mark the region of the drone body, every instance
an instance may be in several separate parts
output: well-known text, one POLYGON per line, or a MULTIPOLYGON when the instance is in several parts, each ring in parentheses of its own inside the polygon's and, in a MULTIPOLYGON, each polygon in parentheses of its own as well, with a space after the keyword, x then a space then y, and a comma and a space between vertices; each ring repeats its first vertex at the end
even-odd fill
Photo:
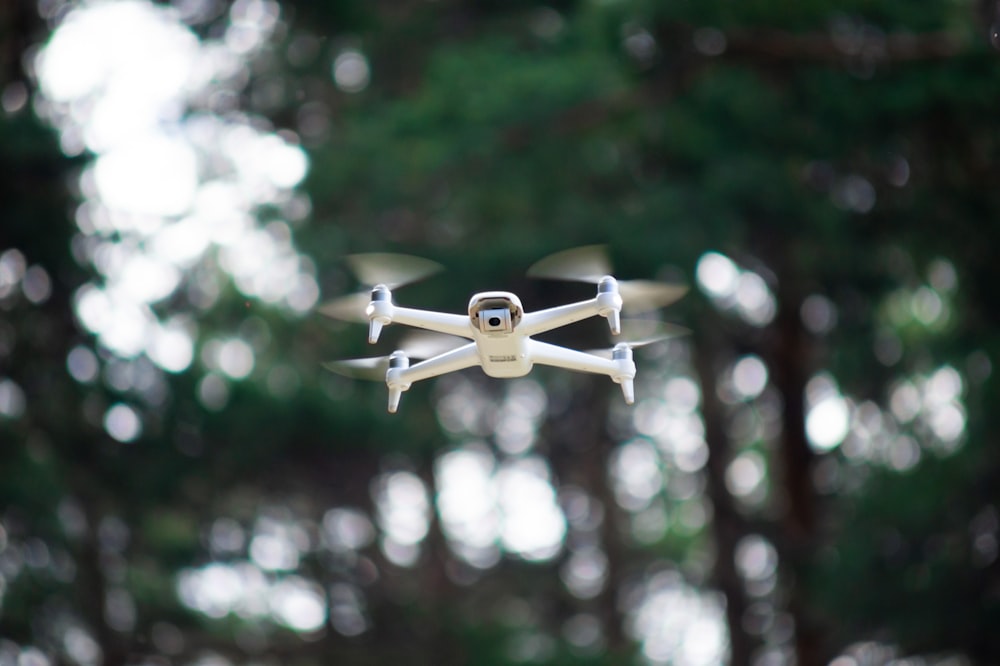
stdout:
MULTIPOLYGON (((407 351, 398 350, 388 357, 335 362, 326 366, 332 370, 351 376, 384 379, 389 390, 388 412, 396 412, 402 394, 415 382, 478 365, 486 375, 498 378, 524 377, 537 364, 606 375, 620 385, 627 404, 634 401, 633 379, 637 373, 631 348, 654 340, 616 344, 609 355, 580 351, 536 340, 531 337, 594 316, 606 317, 612 335, 620 334, 623 300, 618 281, 608 273, 597 278, 576 276, 571 277, 597 283, 597 293, 592 299, 527 313, 516 294, 504 291, 480 292, 471 297, 466 315, 402 307, 394 304, 389 284, 379 283, 372 289, 362 316, 357 296, 333 302, 322 310, 327 314, 342 319, 367 321, 369 329, 368 341, 375 345, 385 325, 401 324, 468 340, 459 346, 411 365, 407 351)), ((541 277, 564 277, 547 274, 546 267, 558 267, 570 260, 578 261, 581 254, 587 255, 603 251, 595 246, 562 253, 536 265, 535 275, 541 277)), ((638 288, 663 304, 683 295, 683 287, 642 283, 638 288)), ((395 255, 353 255, 356 263, 386 262, 391 263, 422 261, 395 255)), ((420 264, 419 273, 430 272, 430 264, 420 264)))

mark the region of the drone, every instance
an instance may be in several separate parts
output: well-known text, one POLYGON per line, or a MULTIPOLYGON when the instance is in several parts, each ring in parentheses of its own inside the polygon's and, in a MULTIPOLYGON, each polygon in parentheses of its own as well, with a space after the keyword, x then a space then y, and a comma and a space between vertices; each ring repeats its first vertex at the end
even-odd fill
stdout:
POLYGON ((350 377, 385 381, 388 388, 388 412, 396 413, 402 394, 414 383, 479 365, 485 375, 496 378, 515 378, 527 375, 535 365, 553 366, 579 372, 605 375, 621 387, 626 404, 635 403, 634 382, 636 370, 632 349, 684 333, 684 329, 657 322, 655 335, 617 343, 610 350, 581 351, 534 339, 535 336, 597 315, 606 319, 613 336, 622 334, 622 308, 648 313, 676 301, 686 293, 686 286, 645 280, 618 280, 612 276, 606 246, 592 245, 559 252, 532 265, 527 272, 528 277, 595 283, 596 295, 590 299, 526 313, 518 296, 508 291, 485 291, 471 295, 466 314, 448 313, 401 306, 393 302, 392 289, 438 273, 443 267, 436 262, 408 255, 385 253, 356 254, 345 257, 350 269, 368 290, 331 301, 320 308, 322 314, 341 320, 368 324, 368 343, 376 344, 384 327, 395 323, 444 335, 454 343, 442 352, 440 344, 423 344, 424 349, 398 349, 387 356, 336 361, 324 364, 328 370, 350 377), (411 358, 424 358, 411 366, 411 358))

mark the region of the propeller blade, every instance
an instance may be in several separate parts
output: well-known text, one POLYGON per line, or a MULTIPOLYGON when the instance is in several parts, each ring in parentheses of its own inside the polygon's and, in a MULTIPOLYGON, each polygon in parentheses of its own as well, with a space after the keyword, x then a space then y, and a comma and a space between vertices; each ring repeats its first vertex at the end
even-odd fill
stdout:
MULTIPOLYGON (((409 359, 427 359, 457 348, 471 341, 464 338, 426 331, 418 331, 405 336, 397 348, 405 353, 409 359)), ((384 381, 389 366, 390 356, 373 357, 341 360, 322 363, 323 367, 337 374, 351 378, 378 381, 384 381)))
POLYGON ((589 245, 562 251, 549 256, 533 264, 527 271, 528 277, 597 283, 601 277, 611 274, 611 266, 605 245, 589 245))
POLYGON ((618 289, 623 301, 623 306, 631 312, 644 312, 658 309, 674 302, 686 294, 688 287, 683 285, 644 280, 618 281, 618 289))
POLYGON ((405 351, 410 358, 427 359, 455 349, 469 343, 468 339, 445 334, 428 331, 416 331, 406 335, 401 341, 400 348, 405 351))
MULTIPOLYGON (((390 289, 421 280, 444 269, 442 265, 430 260, 405 254, 383 253, 367 253, 346 256, 346 261, 351 271, 362 284, 369 288, 382 284, 390 289)), ((368 318, 365 311, 371 299, 370 291, 366 290, 329 301, 318 309, 323 314, 339 320, 360 323, 368 323, 368 318)))
MULTIPOLYGON (((602 277, 612 274, 612 268, 605 245, 589 245, 560 252, 549 256, 532 265, 527 271, 528 277, 598 283, 602 277)), ((618 280, 618 289, 625 307, 631 312, 641 312, 654 310, 672 303, 680 298, 687 292, 688 288, 682 285, 645 280, 618 280)))
POLYGON ((622 332, 619 340, 615 340, 616 344, 624 343, 634 347, 666 339, 680 337, 690 334, 690 329, 680 325, 653 319, 629 318, 622 320, 622 332))
MULTIPOLYGON (((624 344, 633 349, 639 348, 690 334, 690 329, 674 324, 651 320, 637 319, 627 319, 622 321, 622 340, 616 342, 616 346, 620 344, 624 344)), ((588 353, 606 358, 611 358, 614 347, 586 351, 588 353)))
POLYGON ((351 270, 360 282, 369 287, 382 283, 391 289, 423 279, 442 270, 444 266, 431 260, 404 254, 384 253, 366 253, 346 256, 346 260, 351 270))
POLYGON ((337 374, 354 379, 361 379, 373 381, 384 381, 389 365, 389 356, 343 360, 322 363, 323 367, 337 374))
POLYGON ((318 308, 320 313, 335 319, 351 322, 367 323, 368 319, 365 311, 370 299, 370 292, 361 292, 338 298, 328 302, 318 308))

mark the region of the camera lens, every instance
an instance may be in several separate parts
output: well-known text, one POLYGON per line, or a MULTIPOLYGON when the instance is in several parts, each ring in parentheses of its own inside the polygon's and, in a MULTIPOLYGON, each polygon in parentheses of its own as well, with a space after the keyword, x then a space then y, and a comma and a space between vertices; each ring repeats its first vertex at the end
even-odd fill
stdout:
POLYGON ((501 323, 501 319, 498 317, 491 317, 488 321, 489 326, 494 327, 499 327, 501 323))

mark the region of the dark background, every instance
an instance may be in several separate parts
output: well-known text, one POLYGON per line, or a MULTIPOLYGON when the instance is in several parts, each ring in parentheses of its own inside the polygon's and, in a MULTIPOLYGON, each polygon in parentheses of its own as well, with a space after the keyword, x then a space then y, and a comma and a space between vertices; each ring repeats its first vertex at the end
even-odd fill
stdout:
MULTIPOLYGON (((233 69, 180 100, 163 123, 189 138, 199 118, 278 137, 308 155, 308 174, 246 204, 249 225, 278 240, 320 292, 295 309, 237 281, 221 242, 181 267, 180 283, 142 310, 156 322, 182 322, 193 356, 177 369, 109 343, 122 324, 81 316, 82 295, 123 279, 95 248, 102 243, 138 253, 152 243, 126 224, 88 225, 82 212, 114 209, 88 179, 102 151, 72 133, 99 95, 54 103, 39 91, 38 54, 74 18, 75 3, 11 0, 0 11, 0 664, 714 664, 1000 664, 998 384, 992 370, 998 350, 1000 85, 994 3, 883 0, 862 2, 437 0, 136 3, 233 58, 233 69), (525 268, 548 253, 588 243, 607 243, 619 277, 684 281, 692 291, 663 315, 692 333, 638 354, 637 405, 627 409, 608 380, 543 370, 520 382, 489 380, 475 370, 412 388, 397 415, 386 415, 384 386, 347 381, 322 370, 323 361, 370 354, 362 327, 327 320, 314 307, 357 288, 342 259, 349 253, 388 250, 430 257, 449 270, 396 294, 402 304, 460 312, 477 289, 513 289, 529 309, 589 296, 591 288, 525 279, 525 268), (449 528, 442 460, 455 451, 483 464, 485 479, 461 502, 484 502, 511 530, 558 506, 545 551, 520 548, 500 531, 472 547, 449 528), (409 542, 397 544, 387 496, 408 507, 409 542), (264 35, 252 47, 240 48, 239 29, 264 35), (357 68, 334 74, 345 52, 357 68), (519 491, 530 508, 515 512, 519 491)), ((198 146, 198 185, 240 175, 211 137, 198 146)), ((599 321, 552 338, 584 349, 609 344, 599 321)), ((400 333, 390 330, 376 353, 388 352, 400 333)), ((156 218, 169 227, 186 215, 177 210, 156 218)))

